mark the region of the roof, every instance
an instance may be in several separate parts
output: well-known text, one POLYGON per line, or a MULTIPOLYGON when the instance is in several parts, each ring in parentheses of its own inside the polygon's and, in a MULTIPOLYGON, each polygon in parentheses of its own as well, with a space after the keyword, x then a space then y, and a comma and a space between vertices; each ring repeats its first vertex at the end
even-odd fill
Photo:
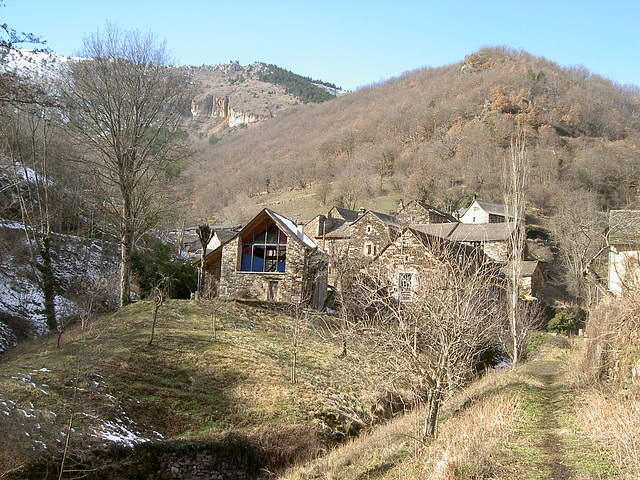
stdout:
POLYGON ((424 225, 416 225, 415 229, 422 232, 436 237, 458 242, 476 242, 499 241, 505 241, 509 239, 515 225, 507 223, 470 224, 457 223, 426 224, 424 225))
POLYGON ((237 231, 225 230, 216 230, 215 233, 217 236, 221 243, 225 243, 229 240, 235 237, 238 233, 237 231))
MULTIPOLYGON (((475 246, 454 241, 426 233, 415 228, 410 227, 404 229, 401 236, 409 234, 414 236, 422 245, 427 250, 446 257, 459 259, 461 254, 467 259, 476 259, 473 261, 480 261, 483 266, 492 268, 497 264, 480 249, 475 246)), ((393 243, 386 246, 378 256, 379 258, 393 243)))
POLYGON ((413 203, 419 206, 425 210, 436 214, 445 218, 451 222, 459 222, 454 216, 439 209, 429 204, 422 202, 418 200, 414 200, 406 205, 399 213, 405 210, 413 203))
POLYGON ((338 214, 340 216, 345 220, 349 222, 354 222, 361 216, 361 212, 348 209, 342 207, 334 206, 329 212, 334 209, 338 214))
MULTIPOLYGON (((317 244, 302 231, 293 221, 267 208, 266 207, 263 211, 273 219, 289 238, 295 238, 303 244, 307 248, 320 250, 317 244)), ((252 220, 247 226, 253 222, 252 220)), ((258 213, 257 219, 260 215, 258 213)))
MULTIPOLYGON (((520 264, 520 277, 530 277, 534 274, 537 267, 538 267, 539 263, 538 261, 522 261, 520 264)), ((500 270, 505 274, 510 274, 512 262, 507 262, 500 270)))
POLYGON ((331 229, 325 233, 325 238, 350 238, 351 232, 350 223, 347 221, 339 219, 332 219, 332 222, 336 221, 341 221, 340 225, 334 228, 334 225, 332 225, 331 229))
POLYGON ((402 228, 402 227, 395 218, 389 215, 378 212, 373 211, 368 209, 365 214, 359 217, 356 221, 352 222, 353 225, 368 214, 372 214, 374 216, 387 226, 393 227, 398 229, 402 228))
POLYGON ((609 225, 608 238, 609 244, 640 244, 640 210, 613 210, 609 212, 609 225))
POLYGON ((237 236, 241 234, 250 227, 264 214, 270 217, 278 226, 288 238, 293 238, 300 242, 307 248, 322 252, 318 245, 299 229, 295 223, 289 219, 267 208, 265 208, 249 222, 245 226, 240 232, 230 232, 234 234, 224 241, 215 249, 206 253, 206 264, 209 265, 213 260, 213 258, 220 255, 224 245, 237 236))
POLYGON ((508 208, 503 204, 494 203, 478 200, 475 202, 485 211, 490 214, 503 216, 507 216, 508 208))
POLYGON ((506 217, 507 213, 510 209, 503 204, 488 202, 475 199, 469 207, 465 208, 461 208, 458 212, 461 217, 475 204, 476 204, 483 210, 487 213, 492 215, 496 215, 506 217))

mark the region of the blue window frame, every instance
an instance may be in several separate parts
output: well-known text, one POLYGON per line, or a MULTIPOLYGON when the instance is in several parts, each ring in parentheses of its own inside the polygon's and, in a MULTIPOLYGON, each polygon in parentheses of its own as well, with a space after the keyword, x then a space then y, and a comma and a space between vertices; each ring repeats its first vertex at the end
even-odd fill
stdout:
POLYGON ((240 266, 240 271, 263 272, 285 272, 287 237, 270 218, 266 218, 265 222, 244 233, 242 237, 242 252, 240 266))

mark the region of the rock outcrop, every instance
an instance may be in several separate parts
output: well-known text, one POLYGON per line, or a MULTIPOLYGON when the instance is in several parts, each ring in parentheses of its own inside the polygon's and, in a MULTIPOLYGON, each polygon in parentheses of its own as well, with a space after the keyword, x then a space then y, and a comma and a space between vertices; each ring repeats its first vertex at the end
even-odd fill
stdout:
POLYGON ((212 95, 206 95, 202 100, 193 99, 191 106, 191 115, 195 117, 216 118, 222 119, 228 122, 229 127, 234 127, 257 122, 267 117, 251 113, 238 112, 230 107, 230 101, 228 97, 221 98, 217 98, 212 95))

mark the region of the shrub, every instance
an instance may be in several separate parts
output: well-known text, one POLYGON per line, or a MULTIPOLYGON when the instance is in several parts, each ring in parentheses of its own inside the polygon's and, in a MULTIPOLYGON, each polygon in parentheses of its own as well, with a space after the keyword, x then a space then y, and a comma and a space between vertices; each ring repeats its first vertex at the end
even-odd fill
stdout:
POLYGON ((565 312, 557 313, 549 322, 547 327, 549 332, 562 333, 567 335, 575 331, 577 326, 577 319, 575 313, 565 312))
POLYGON ((132 258, 132 268, 139 284, 141 296, 146 297, 154 287, 159 285, 165 279, 164 285, 167 289, 167 295, 171 298, 190 298, 191 293, 196 290, 196 271, 190 262, 174 254, 172 246, 159 240, 153 240, 149 248, 136 250, 132 258))

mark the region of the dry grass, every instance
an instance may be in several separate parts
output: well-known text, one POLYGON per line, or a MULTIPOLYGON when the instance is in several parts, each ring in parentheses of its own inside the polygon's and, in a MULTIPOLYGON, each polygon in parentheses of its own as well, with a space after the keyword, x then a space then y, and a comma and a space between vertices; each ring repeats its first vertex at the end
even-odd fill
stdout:
MULTIPOLYGON (((421 426, 422 411, 411 412, 390 422, 308 464, 289 469, 281 478, 291 480, 332 479, 378 479, 383 480, 418 479, 450 480, 511 479, 541 479, 556 478, 586 480, 621 477, 608 452, 599 445, 609 426, 598 426, 601 437, 595 436, 596 428, 588 426, 587 419, 575 417, 575 392, 573 383, 562 377, 568 362, 568 343, 566 339, 546 336, 539 350, 529 363, 525 363, 515 370, 506 370, 490 373, 447 402, 435 440, 429 446, 421 446, 416 440, 421 426), (584 433, 591 428, 592 435, 584 433)), ((578 403, 583 412, 594 409, 596 404, 578 403)), ((634 422, 627 422, 629 436, 639 427, 634 422)), ((636 449, 629 439, 628 449, 636 449)), ((610 445, 614 439, 608 437, 607 441, 610 445)), ((624 418, 621 409, 619 422, 624 418)))
POLYGON ((293 468, 284 473, 281 478, 291 480, 329 479, 389 479, 423 478, 436 479, 467 478, 487 478, 506 469, 500 464, 501 453, 518 432, 517 423, 522 414, 522 406, 517 393, 507 387, 510 383, 508 372, 500 372, 486 377, 460 396, 449 402, 444 416, 449 418, 440 425, 437 439, 425 448, 419 441, 424 413, 420 410, 413 411, 391 421, 308 464, 293 468))
POLYGON ((632 479, 640 479, 640 399, 636 398, 621 397, 612 392, 607 392, 596 389, 590 389, 580 395, 580 406, 576 410, 576 421, 598 447, 601 455, 612 458, 617 466, 621 478, 632 479))
POLYGON ((579 394, 574 411, 576 424, 598 447, 601 456, 612 459, 621 478, 635 479, 640 478, 640 389, 638 385, 640 358, 640 325, 638 321, 640 313, 640 292, 635 291, 620 299, 609 299, 601 304, 592 312, 587 329, 588 338, 575 351, 570 360, 568 381, 579 387, 579 394))
POLYGON ((299 346, 298 361, 298 384, 290 383, 292 318, 280 312, 233 302, 213 302, 169 301, 161 310, 153 346, 148 345, 153 305, 141 301, 111 316, 92 319, 83 331, 78 324, 62 334, 62 348, 56 348, 56 336, 45 337, 21 346, 3 357, 0 363, 0 431, 12 432, 0 438, 0 472, 46 457, 58 457, 63 447, 69 420, 73 418, 76 441, 89 439, 88 450, 101 442, 96 433, 105 419, 123 426, 145 438, 183 441, 214 442, 229 431, 238 432, 273 458, 283 462, 310 455, 332 444, 357 424, 369 422, 372 392, 360 388, 365 382, 354 377, 362 369, 352 366, 359 358, 339 359, 340 345, 331 337, 318 335, 309 319, 299 346), (216 340, 213 339, 212 314, 216 316, 216 340))

